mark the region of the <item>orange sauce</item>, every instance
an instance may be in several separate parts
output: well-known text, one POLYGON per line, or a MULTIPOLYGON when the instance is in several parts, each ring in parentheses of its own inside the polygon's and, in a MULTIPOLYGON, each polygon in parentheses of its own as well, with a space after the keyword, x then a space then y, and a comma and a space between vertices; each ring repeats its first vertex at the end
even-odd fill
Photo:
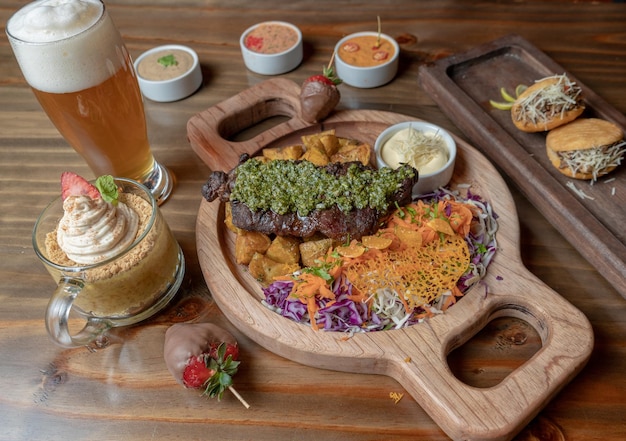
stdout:
POLYGON ((338 51, 338 55, 342 60, 348 64, 359 67, 369 67, 381 65, 386 63, 392 59, 395 53, 395 48, 388 39, 371 35, 353 37, 342 44, 338 51))

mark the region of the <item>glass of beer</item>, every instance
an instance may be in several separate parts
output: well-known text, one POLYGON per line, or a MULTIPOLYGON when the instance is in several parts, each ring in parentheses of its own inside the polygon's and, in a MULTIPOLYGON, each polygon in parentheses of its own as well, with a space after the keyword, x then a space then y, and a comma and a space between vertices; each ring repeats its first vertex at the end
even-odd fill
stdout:
POLYGON ((169 196, 173 187, 173 177, 167 169, 156 161, 150 149, 142 98, 131 58, 102 1, 98 0, 38 0, 21 8, 8 21, 6 31, 14 53, 24 76, 47 115, 70 145, 82 156, 96 176, 107 175, 129 178, 140 182, 149 189, 159 204, 169 196))

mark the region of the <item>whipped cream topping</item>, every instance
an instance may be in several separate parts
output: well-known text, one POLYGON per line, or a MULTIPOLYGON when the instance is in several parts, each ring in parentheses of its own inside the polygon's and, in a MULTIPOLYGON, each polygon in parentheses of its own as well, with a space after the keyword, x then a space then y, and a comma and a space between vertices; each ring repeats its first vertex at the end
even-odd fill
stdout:
POLYGON ((60 247, 70 259, 79 264, 93 264, 113 257, 128 247, 135 239, 139 226, 139 218, 136 212, 120 201, 116 206, 106 202, 102 199, 92 199, 87 196, 70 196, 63 203, 64 213, 57 231, 57 241, 60 247))

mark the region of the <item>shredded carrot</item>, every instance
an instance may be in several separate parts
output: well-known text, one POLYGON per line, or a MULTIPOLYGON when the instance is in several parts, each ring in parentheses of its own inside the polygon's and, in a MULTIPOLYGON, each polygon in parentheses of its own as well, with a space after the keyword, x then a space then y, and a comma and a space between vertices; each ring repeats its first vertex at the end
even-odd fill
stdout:
POLYGON ((427 204, 421 200, 398 209, 393 213, 388 222, 386 227, 383 231, 387 233, 393 233, 394 229, 398 227, 411 229, 422 232, 423 243, 429 243, 440 238, 438 233, 442 232, 450 234, 448 227, 444 225, 445 222, 454 232, 462 237, 466 237, 469 233, 473 216, 472 210, 467 205, 457 201, 451 200, 443 200, 431 205, 427 204), (445 212, 450 212, 450 216, 446 216, 445 212))
POLYGON ((431 308, 427 305, 423 305, 423 307, 425 310, 425 312, 423 314, 424 317, 428 317, 429 318, 434 316, 434 313, 433 313, 431 308))
POLYGON ((333 292, 328 288, 324 279, 316 275, 309 273, 302 273, 295 282, 289 295, 300 300, 304 304, 306 304, 310 319, 313 329, 317 330, 319 329, 315 320, 315 314, 319 308, 318 308, 316 300, 317 295, 334 300, 335 297, 333 292))
POLYGON ((352 293, 348 298, 353 301, 358 303, 359 302, 365 302, 368 298, 368 293, 362 291, 355 287, 353 287, 352 292, 352 293))
POLYGON ((470 229, 473 216, 472 210, 465 204, 461 204, 457 202, 452 202, 451 200, 450 205, 452 211, 449 217, 450 225, 454 231, 458 234, 463 237, 467 237, 470 232, 470 229))
POLYGON ((456 299, 454 295, 451 295, 447 297, 442 307, 443 312, 444 311, 446 310, 455 303, 456 303, 456 299))

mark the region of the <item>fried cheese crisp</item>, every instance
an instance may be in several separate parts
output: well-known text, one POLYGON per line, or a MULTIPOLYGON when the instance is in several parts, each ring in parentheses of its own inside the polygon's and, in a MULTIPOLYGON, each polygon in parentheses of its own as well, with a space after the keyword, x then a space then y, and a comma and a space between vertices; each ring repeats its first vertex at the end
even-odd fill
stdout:
POLYGON ((463 237, 456 235, 450 236, 444 235, 441 240, 436 240, 419 247, 404 247, 398 250, 379 253, 373 258, 364 260, 360 259, 345 263, 344 273, 350 281, 359 291, 371 293, 376 292, 380 289, 390 288, 403 295, 410 309, 429 304, 447 291, 454 291, 459 279, 467 269, 470 262, 470 252, 467 244, 463 237))

